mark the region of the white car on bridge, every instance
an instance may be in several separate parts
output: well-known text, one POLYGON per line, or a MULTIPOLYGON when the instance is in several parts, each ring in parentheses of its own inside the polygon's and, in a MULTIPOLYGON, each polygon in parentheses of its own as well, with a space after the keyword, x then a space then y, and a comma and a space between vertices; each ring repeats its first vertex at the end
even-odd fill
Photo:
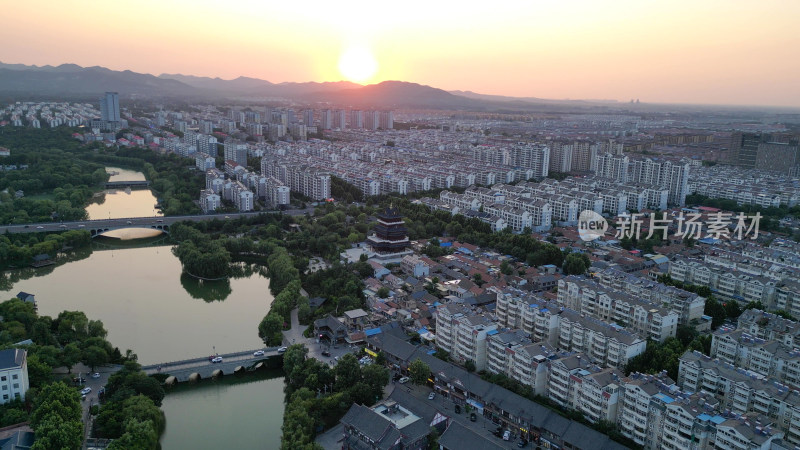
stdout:
POLYGON ((221 356, 217 356, 210 361, 213 363, 221 363, 223 362, 223 358, 221 356))

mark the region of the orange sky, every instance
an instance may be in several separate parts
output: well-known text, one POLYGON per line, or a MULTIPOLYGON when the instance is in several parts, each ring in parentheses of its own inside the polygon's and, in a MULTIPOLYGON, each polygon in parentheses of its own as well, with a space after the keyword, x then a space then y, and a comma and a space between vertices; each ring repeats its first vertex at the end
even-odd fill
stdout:
POLYGON ((242 75, 274 81, 332 81, 344 78, 338 69, 339 55, 352 46, 371 49, 379 68, 369 82, 396 79, 421 83, 449 90, 470 90, 481 93, 561 99, 640 99, 645 102, 671 102, 800 106, 800 34, 798 30, 799 0, 674 0, 670 1, 534 0, 479 2, 440 0, 405 0, 401 2, 345 1, 179 0, 96 1, 80 0, 14 2, 2 0, 0 4, 8 18, 0 29, 0 62, 42 65, 68 63, 152 73, 176 73, 233 78, 242 75))

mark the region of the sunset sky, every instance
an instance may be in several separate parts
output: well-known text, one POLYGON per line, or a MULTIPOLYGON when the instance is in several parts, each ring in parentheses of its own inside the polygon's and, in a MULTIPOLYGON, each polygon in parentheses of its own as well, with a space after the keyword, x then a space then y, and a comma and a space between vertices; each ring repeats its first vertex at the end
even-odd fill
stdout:
POLYGON ((639 99, 646 102, 777 105, 800 107, 800 0, 603 1, 599 0, 449 1, 338 1, 189 0, 86 1, 80 0, 15 2, 0 1, 7 19, 0 29, 0 62, 42 65, 69 63, 156 74, 174 73, 231 78, 246 76, 274 81, 331 81, 368 75, 370 53, 374 59, 375 73, 363 81, 404 80, 451 90, 469 90, 480 93, 560 99, 639 99), (341 56, 349 51, 348 64, 340 63, 341 56))

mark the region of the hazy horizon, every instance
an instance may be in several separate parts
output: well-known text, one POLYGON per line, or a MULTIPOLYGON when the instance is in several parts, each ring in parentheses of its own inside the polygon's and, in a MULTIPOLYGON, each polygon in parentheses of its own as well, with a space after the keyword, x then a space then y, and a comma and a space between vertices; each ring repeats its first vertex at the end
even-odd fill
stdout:
POLYGON ((662 5, 631 1, 602 2, 578 1, 563 4, 510 2, 497 4, 463 2, 455 5, 414 1, 391 7, 360 1, 342 3, 310 2, 302 9, 286 4, 263 4, 257 1, 233 0, 224 4, 183 0, 98 3, 83 0, 46 5, 16 4, 15 20, 0 31, 0 37, 14 44, 0 51, 0 61, 42 66, 68 63, 153 74, 178 74, 227 79, 243 76, 274 82, 335 81, 346 80, 368 85, 389 80, 409 81, 446 90, 515 97, 629 102, 633 98, 645 103, 749 106, 800 107, 800 61, 787 55, 800 41, 793 25, 800 12, 800 2, 773 0, 758 3, 719 1, 696 2, 680 1, 662 5))

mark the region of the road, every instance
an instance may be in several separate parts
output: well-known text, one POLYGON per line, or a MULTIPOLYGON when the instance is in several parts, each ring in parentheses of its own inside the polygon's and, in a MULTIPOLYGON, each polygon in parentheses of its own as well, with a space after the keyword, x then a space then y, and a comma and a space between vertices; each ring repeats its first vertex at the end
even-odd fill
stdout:
MULTIPOLYGON (((192 221, 200 221, 218 219, 235 219, 241 217, 250 217, 265 213, 278 213, 278 211, 260 211, 258 212, 236 213, 178 216, 157 216, 122 218, 91 220, 67 222, 53 222, 7 225, 0 225, 0 234, 7 233, 58 232, 76 229, 125 228, 151 228, 155 226, 171 225, 176 222, 185 220, 192 221)), ((303 209, 297 209, 282 211, 283 215, 298 216, 307 213, 314 215, 314 207, 303 209)))
MULTIPOLYGON (((160 364, 155 364, 142 367, 142 370, 148 375, 159 373, 158 367, 161 367, 160 372, 168 373, 174 371, 190 369, 212 365, 208 357, 200 357, 181 361, 167 362, 160 364)), ((232 353, 215 355, 223 358, 224 363, 228 363, 242 361, 251 361, 255 358, 252 354, 257 350, 263 350, 267 354, 275 351, 277 347, 272 348, 261 348, 232 353)))

